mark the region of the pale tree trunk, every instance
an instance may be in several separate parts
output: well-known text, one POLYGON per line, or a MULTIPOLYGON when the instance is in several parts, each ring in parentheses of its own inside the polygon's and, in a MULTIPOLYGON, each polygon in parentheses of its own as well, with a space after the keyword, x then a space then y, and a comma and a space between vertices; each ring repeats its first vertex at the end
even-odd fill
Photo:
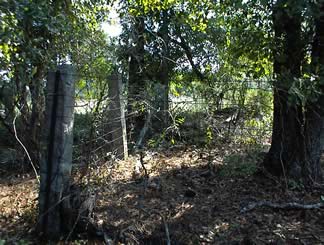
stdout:
POLYGON ((164 10, 162 13, 162 22, 161 27, 159 31, 159 34, 163 41, 161 48, 161 64, 157 76, 157 80, 159 83, 155 88, 155 107, 158 111, 152 126, 157 132, 161 132, 161 129, 165 128, 168 124, 169 114, 168 115, 169 105, 169 84, 170 70, 169 59, 170 54, 169 47, 170 43, 169 30, 169 22, 170 22, 168 14, 168 10, 164 10))
POLYGON ((128 116, 127 123, 129 135, 129 142, 135 143, 139 136, 140 131, 144 125, 145 121, 145 113, 139 111, 139 103, 144 101, 145 99, 144 61, 144 35, 145 25, 143 15, 135 18, 134 28, 133 35, 133 39, 135 46, 132 50, 130 56, 129 68, 128 91, 128 116))
POLYGON ((124 107, 124 103, 122 97, 122 86, 121 75, 117 73, 119 72, 115 72, 108 78, 109 82, 109 88, 108 92, 109 100, 109 106, 107 114, 108 114, 107 119, 107 130, 109 134, 110 146, 110 152, 118 159, 127 159, 128 155, 127 140, 126 127, 124 107))
POLYGON ((45 76, 44 73, 45 71, 43 66, 39 63, 37 73, 33 77, 30 86, 29 85, 31 96, 31 103, 32 109, 31 113, 27 132, 28 132, 25 136, 25 141, 32 159, 33 163, 38 167, 40 166, 41 157, 40 153, 41 149, 41 128, 44 121, 43 115, 45 107, 44 94, 43 80, 45 76))

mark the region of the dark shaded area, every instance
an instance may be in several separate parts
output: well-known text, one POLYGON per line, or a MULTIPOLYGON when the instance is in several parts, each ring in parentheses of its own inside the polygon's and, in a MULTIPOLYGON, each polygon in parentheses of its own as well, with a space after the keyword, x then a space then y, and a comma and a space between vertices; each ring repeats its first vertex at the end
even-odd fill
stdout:
MULTIPOLYGON (((196 166, 162 171, 160 175, 151 178, 160 178, 162 185, 162 190, 150 189, 149 184, 145 193, 143 187, 143 179, 124 183, 115 183, 117 188, 114 197, 119 196, 125 203, 109 205, 101 205, 96 209, 96 213, 112 222, 120 220, 120 225, 114 226, 119 232, 119 236, 115 239, 128 244, 135 244, 134 237, 142 244, 166 244, 166 237, 165 224, 160 217, 165 217, 170 234, 171 244, 298 244, 306 244, 318 243, 322 239, 320 234, 323 228, 321 218, 324 210, 296 210, 286 211, 261 208, 248 213, 241 214, 240 210, 251 202, 262 200, 268 200, 280 203, 288 202, 292 200, 303 203, 319 202, 321 192, 308 193, 301 188, 292 184, 290 190, 286 191, 284 182, 269 178, 259 172, 252 176, 221 176, 222 167, 212 171, 205 165, 196 166), (137 225, 145 227, 145 223, 150 228, 141 230, 137 225)), ((109 196, 99 196, 99 200, 108 200, 109 196)), ((174 154, 184 154, 180 152, 174 154)))
MULTIPOLYGON (((169 231, 171 244, 320 244, 324 241, 323 232, 324 210, 275 210, 264 207, 243 214, 240 210, 251 202, 262 200, 268 200, 277 203, 291 202, 310 203, 319 202, 322 191, 307 192, 297 183, 291 182, 287 191, 283 180, 268 177, 258 170, 258 165, 264 153, 245 151, 233 152, 223 158, 223 162, 218 161, 219 150, 215 150, 210 157, 204 149, 189 149, 183 147, 158 152, 150 158, 143 158, 150 176, 148 180, 142 175, 131 176, 134 158, 127 162, 120 162, 105 176, 95 178, 95 172, 90 183, 72 187, 72 194, 75 190, 82 196, 90 189, 98 194, 93 219, 90 223, 85 212, 71 236, 72 241, 85 241, 89 244, 103 244, 105 237, 111 241, 127 244, 166 244, 167 240, 165 225, 169 231), (208 163, 211 158, 213 163, 208 163)), ((10 241, 14 241, 13 237, 33 242, 38 235, 32 231, 36 221, 37 186, 32 177, 12 176, 7 174, 1 183, 1 194, 11 198, 11 205, 6 200, 0 207, 2 214, 0 220, 2 229, 0 236, 10 241), (11 209, 11 215, 7 214, 4 208, 17 205, 15 209, 11 209), (15 196, 10 197, 13 191, 15 196)), ((76 206, 81 205, 82 199, 76 206)))

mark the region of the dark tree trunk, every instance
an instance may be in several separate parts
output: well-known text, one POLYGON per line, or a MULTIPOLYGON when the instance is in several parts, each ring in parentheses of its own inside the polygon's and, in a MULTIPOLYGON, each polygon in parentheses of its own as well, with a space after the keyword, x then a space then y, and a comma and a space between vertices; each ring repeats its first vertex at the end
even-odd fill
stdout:
MULTIPOLYGON (((322 180, 323 177, 320 163, 320 159, 322 151, 322 146, 321 137, 323 133, 324 111, 324 87, 321 81, 324 77, 324 5, 324 1, 320 0, 318 3, 319 10, 315 17, 315 34, 313 42, 312 53, 312 60, 313 74, 318 77, 319 83, 317 88, 320 95, 315 102, 309 101, 306 106, 305 136, 306 146, 307 149, 304 170, 304 178, 313 181, 317 181, 322 180)), ((310 81, 311 83, 315 81, 310 81)))
MULTIPOLYGON (((321 108, 318 108, 318 105, 313 105, 309 104, 307 108, 305 124, 305 133, 304 146, 302 146, 303 155, 302 168, 303 171, 302 174, 303 179, 305 180, 307 185, 311 185, 317 182, 322 181, 322 172, 320 163, 321 151, 321 138, 322 124, 323 124, 321 108)), ((321 104, 323 104, 323 98, 321 98, 321 104)))
POLYGON ((273 13, 274 28, 276 41, 274 53, 274 71, 275 75, 274 92, 274 113, 272 139, 271 147, 264 161, 264 165, 268 171, 276 175, 283 175, 286 177, 291 177, 297 180, 303 180, 305 184, 310 185, 322 179, 322 175, 319 162, 321 146, 320 141, 321 128, 322 122, 320 110, 316 109, 313 104, 307 103, 303 103, 295 96, 288 93, 295 80, 301 77, 302 52, 303 49, 301 39, 301 8, 298 7, 298 1, 291 0, 288 5, 284 6, 288 1, 279 0, 276 4, 273 13))

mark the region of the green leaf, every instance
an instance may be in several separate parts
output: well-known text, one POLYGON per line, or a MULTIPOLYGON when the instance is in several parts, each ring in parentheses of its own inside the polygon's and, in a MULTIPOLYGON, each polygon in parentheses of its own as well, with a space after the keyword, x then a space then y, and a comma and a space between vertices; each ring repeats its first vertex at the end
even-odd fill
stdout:
POLYGON ((33 76, 37 73, 37 69, 38 69, 36 65, 32 70, 31 76, 32 75, 33 76))

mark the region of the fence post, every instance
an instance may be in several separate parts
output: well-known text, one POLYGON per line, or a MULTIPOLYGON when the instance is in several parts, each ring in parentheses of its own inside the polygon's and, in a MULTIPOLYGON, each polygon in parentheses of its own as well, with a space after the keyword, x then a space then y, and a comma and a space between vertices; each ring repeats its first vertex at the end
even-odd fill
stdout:
POLYGON ((42 160, 40 168, 40 177, 41 181, 40 185, 39 202, 39 214, 38 229, 45 238, 54 240, 59 239, 62 234, 67 232, 73 222, 68 214, 70 206, 69 192, 72 163, 73 131, 73 122, 74 102, 75 84, 76 76, 72 65, 60 65, 56 72, 49 72, 47 81, 46 92, 46 103, 45 120, 43 149, 42 160))
POLYGON ((126 124, 125 115, 125 109, 124 111, 125 102, 123 94, 122 83, 122 79, 119 73, 115 72, 108 78, 109 82, 109 88, 108 95, 110 100, 109 104, 108 115, 109 125, 108 129, 111 133, 111 146, 110 148, 113 154, 120 158, 127 159, 128 155, 127 140, 126 124))

